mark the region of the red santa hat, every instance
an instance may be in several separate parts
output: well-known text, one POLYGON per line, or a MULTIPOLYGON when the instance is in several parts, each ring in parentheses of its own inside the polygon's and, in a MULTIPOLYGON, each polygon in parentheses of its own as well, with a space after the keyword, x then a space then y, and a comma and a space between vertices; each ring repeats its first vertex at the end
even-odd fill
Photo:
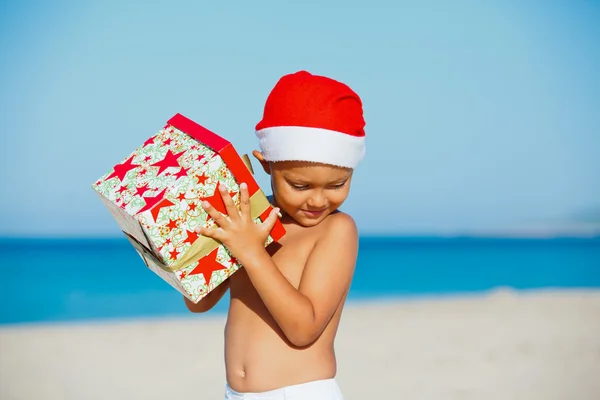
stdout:
POLYGON ((303 70, 282 77, 273 88, 266 101, 263 118, 256 126, 256 133, 261 151, 267 161, 303 161, 316 162, 351 168, 355 168, 365 155, 365 136, 362 103, 358 95, 345 84, 326 77, 314 75, 303 70))

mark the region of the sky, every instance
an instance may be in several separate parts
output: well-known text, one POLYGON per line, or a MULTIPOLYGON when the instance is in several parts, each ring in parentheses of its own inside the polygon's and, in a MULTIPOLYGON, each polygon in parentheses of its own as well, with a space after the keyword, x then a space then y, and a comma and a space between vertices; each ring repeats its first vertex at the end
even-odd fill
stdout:
MULTIPOLYGON (((120 230, 90 185, 156 132, 176 113, 181 113, 231 141, 241 155, 258 148, 253 126, 261 119, 265 98, 280 76, 303 69, 340 80, 353 88, 363 98, 368 152, 354 174, 351 195, 341 209, 353 215, 362 234, 453 234, 526 231, 531 229, 572 230, 584 225, 600 227, 600 46, 600 1, 347 1, 260 2, 174 1, 110 1, 0 1, 0 96, 1 156, 0 236, 119 236, 120 230)), ((268 177, 255 167, 258 184, 268 189, 268 177)))

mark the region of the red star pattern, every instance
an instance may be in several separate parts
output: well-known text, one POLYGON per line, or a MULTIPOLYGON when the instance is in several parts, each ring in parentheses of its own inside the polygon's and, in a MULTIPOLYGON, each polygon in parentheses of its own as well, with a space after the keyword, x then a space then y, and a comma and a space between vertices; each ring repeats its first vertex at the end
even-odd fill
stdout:
POLYGON ((179 255, 179 251, 178 253, 177 249, 173 249, 173 251, 169 252, 170 255, 172 259, 176 260, 178 255, 179 255))
POLYGON ((199 235, 194 231, 192 231, 186 230, 187 236, 183 243, 186 243, 193 244, 198 237, 199 235))
POLYGON ((149 145, 154 144, 154 137, 149 138, 146 142, 145 141, 143 147, 145 147, 149 145))
POLYGON ((143 186, 136 188, 136 195, 141 197, 149 188, 147 183, 143 186))
POLYGON ((192 203, 189 204, 188 209, 191 211, 195 211, 197 207, 197 204, 196 204, 192 202, 192 203))
POLYGON ((181 192, 183 193, 179 193, 178 198, 178 200, 182 201, 185 200, 185 193, 181 192))
POLYGON ((170 232, 171 231, 177 228, 177 222, 174 220, 170 219, 168 224, 166 225, 170 232))
POLYGON ((169 149, 166 154, 164 159, 151 165, 152 166, 158 166, 159 168, 158 173, 157 171, 157 176, 161 174, 164 170, 170 167, 180 167, 178 162, 178 158, 182 156, 186 152, 184 151, 175 154, 169 149))
POLYGON ((164 141, 163 144, 164 146, 168 146, 170 145, 172 140, 171 138, 166 138, 168 139, 164 141))
POLYGON ((121 194, 126 191, 127 191, 128 187, 127 189, 127 186, 125 186, 121 185, 119 190, 117 191, 121 194))
POLYGON ((145 202, 146 200, 146 205, 135 214, 141 213, 147 210, 151 209, 151 213, 155 222, 159 213, 162 208, 167 207, 174 205, 174 203, 167 199, 162 197, 166 191, 166 189, 162 189, 164 190, 157 195, 152 197, 144 197, 145 202))
POLYGON ((208 201, 215 209, 223 214, 227 215, 227 211, 218 188, 220 184, 221 183, 218 183, 216 188, 215 189, 214 194, 208 197, 202 198, 202 200, 208 201))
POLYGON ((177 174, 175 174, 176 179, 187 176, 187 171, 190 169, 184 169, 183 166, 177 174))
POLYGON ((217 261, 216 262, 216 257, 218 252, 218 248, 217 248, 206 256, 200 259, 198 264, 188 275, 202 274, 205 280, 206 286, 210 283, 212 275, 214 271, 226 269, 226 267, 217 261))
POLYGON ((204 185, 208 178, 206 175, 202 174, 203 175, 196 175, 196 177, 198 180, 198 184, 203 185, 204 185))
POLYGON ((151 210, 151 213, 154 219, 155 222, 161 209, 165 207, 169 207, 175 205, 171 201, 167 199, 164 199, 158 203, 156 207, 151 210))
POLYGON ((161 251, 162 251, 163 247, 171 243, 171 239, 169 238, 167 238, 164 243, 160 246, 159 246, 158 250, 161 251))
POLYGON ((138 164, 133 164, 132 161, 135 156, 135 155, 131 156, 131 157, 121 164, 116 165, 114 168, 114 172, 107 177, 106 180, 108 180, 114 177, 118 177, 120 181, 123 181, 127 173, 132 170, 139 166, 138 164))

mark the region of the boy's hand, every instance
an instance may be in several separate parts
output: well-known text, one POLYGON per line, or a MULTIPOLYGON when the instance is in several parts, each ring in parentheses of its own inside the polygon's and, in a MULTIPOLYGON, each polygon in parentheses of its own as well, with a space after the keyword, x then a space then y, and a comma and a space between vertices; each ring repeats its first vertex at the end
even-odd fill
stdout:
POLYGON ((260 251, 264 251, 264 244, 269 234, 276 222, 279 208, 274 208, 264 222, 260 224, 255 223, 251 218, 250 209, 250 203, 248 189, 246 183, 240 184, 240 210, 238 210, 232 199, 224 186, 218 185, 228 215, 223 215, 207 202, 203 201, 202 206, 213 220, 217 223, 218 227, 211 229, 200 227, 195 230, 202 235, 212 238, 224 244, 233 256, 243 264, 244 257, 251 257, 260 251))

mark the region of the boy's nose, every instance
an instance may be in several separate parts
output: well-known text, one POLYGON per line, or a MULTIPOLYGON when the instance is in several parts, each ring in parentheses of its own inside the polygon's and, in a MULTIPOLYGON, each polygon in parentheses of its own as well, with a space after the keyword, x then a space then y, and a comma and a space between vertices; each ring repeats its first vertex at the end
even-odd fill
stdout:
POLYGON ((318 192, 317 193, 313 193, 313 195, 308 199, 307 204, 307 205, 311 207, 311 208, 320 209, 324 208, 326 206, 326 202, 325 197, 322 193, 318 192))

